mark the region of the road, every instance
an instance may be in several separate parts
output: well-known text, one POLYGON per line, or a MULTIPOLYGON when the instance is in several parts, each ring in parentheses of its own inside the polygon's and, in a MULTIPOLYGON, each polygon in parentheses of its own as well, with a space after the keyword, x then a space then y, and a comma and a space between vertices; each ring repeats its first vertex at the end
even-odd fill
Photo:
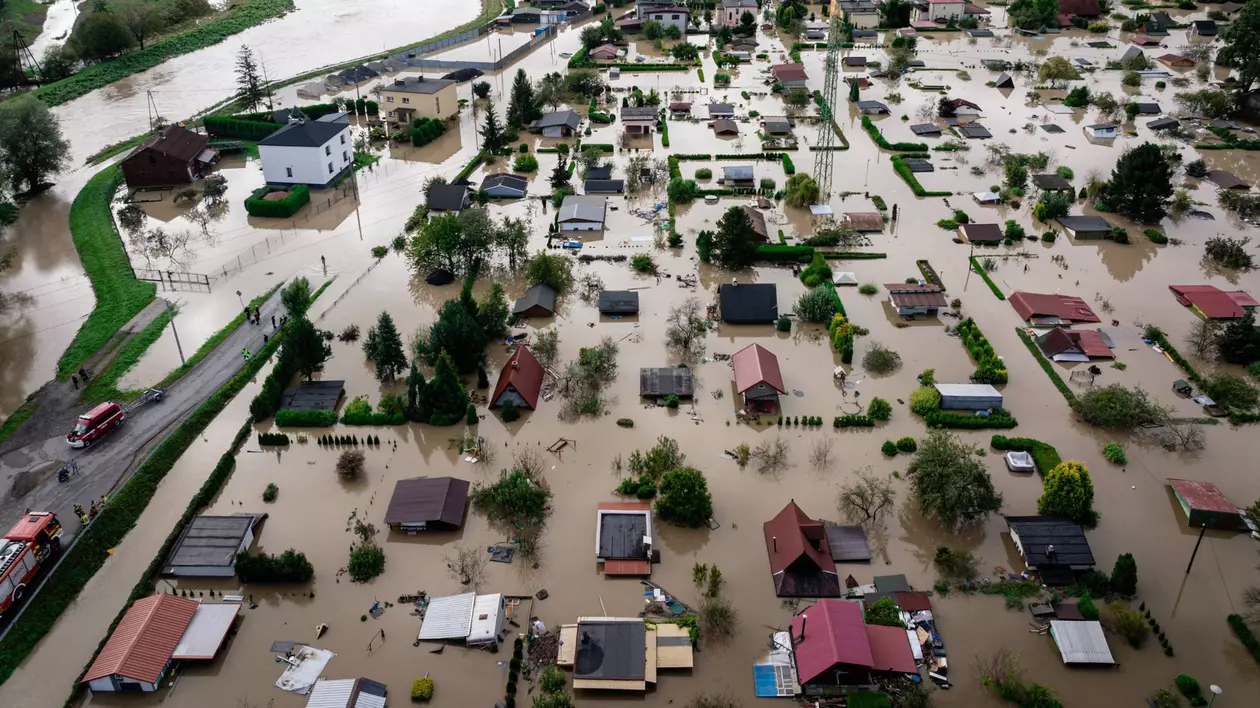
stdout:
MULTIPOLYGON (((62 542, 65 549, 82 526, 72 513, 76 502, 88 507, 90 500, 112 493, 131 476, 145 451, 223 385, 243 364, 242 348, 256 353, 263 345, 263 337, 272 335, 271 317, 285 314, 278 289, 261 308, 262 325, 242 324, 192 370, 168 389, 160 402, 146 404, 134 410, 123 425, 88 449, 72 449, 65 442, 65 432, 72 428, 78 411, 68 408, 62 413, 65 421, 28 421, 43 424, 35 440, 0 456, 0 487, 9 491, 0 501, 0 525, 6 530, 27 509, 56 512, 66 529, 62 542), (73 459, 77 461, 80 474, 66 483, 58 483, 56 470, 73 459), (17 497, 14 485, 20 478, 22 494, 17 497)), ((6 626, 15 618, 11 611, 4 620, 6 626)), ((31 431, 24 431, 23 438, 31 438, 31 431)))

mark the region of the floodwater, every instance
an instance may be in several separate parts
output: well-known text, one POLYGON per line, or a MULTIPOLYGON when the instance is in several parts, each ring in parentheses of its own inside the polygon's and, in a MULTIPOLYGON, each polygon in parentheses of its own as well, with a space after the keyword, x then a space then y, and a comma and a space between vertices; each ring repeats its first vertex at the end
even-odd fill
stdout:
MULTIPOLYGON (((360 622, 373 603, 422 590, 438 595, 462 590, 443 560, 456 546, 485 547, 508 537, 474 511, 460 532, 411 537, 381 532, 387 572, 364 587, 338 576, 352 539, 342 521, 355 511, 379 526, 395 480, 425 474, 489 481, 523 449, 536 448, 555 496, 539 566, 489 564, 482 590, 527 595, 545 587, 551 596, 528 609, 551 627, 583 615, 637 613, 642 599, 638 582, 601 578, 591 549, 597 502, 614 499, 612 463, 668 434, 709 480, 719 529, 657 528, 662 558, 651 579, 694 603, 690 569, 694 562, 717 563, 740 615, 738 632, 726 643, 703 642, 693 672, 663 673, 644 701, 682 703, 697 692, 726 690, 752 703, 751 664, 763 653, 771 628, 786 626, 792 611, 772 595, 760 526, 793 498, 814 517, 837 519, 837 489, 863 466, 885 475, 904 470, 910 460, 879 453, 883 440, 924 433, 905 405, 920 370, 934 368, 938 382, 963 382, 974 367, 942 318, 898 328, 884 296, 841 292, 850 318, 871 331, 857 343, 857 391, 894 401, 893 421, 873 431, 756 427, 735 422, 731 371, 724 361, 699 363, 694 409, 645 408, 637 394, 635 369, 675 364, 659 324, 672 306, 693 295, 707 303, 732 274, 697 263, 693 237, 741 199, 678 209, 681 251, 652 251, 664 274, 698 276, 697 291, 634 273, 624 264, 583 265, 610 289, 642 288, 639 317, 602 321, 593 306, 569 295, 554 320, 528 322, 528 328, 559 327, 563 361, 607 335, 619 341, 619 374, 609 387, 610 411, 604 419, 560 423, 556 399, 509 426, 488 415, 477 427, 497 458, 487 467, 463 462, 448 443, 461 428, 335 429, 335 434, 379 434, 384 445, 367 451, 368 472, 360 482, 343 483, 332 470, 338 451, 298 442, 278 456, 249 441, 212 513, 268 512, 257 547, 275 554, 291 546, 306 553, 317 569, 310 588, 243 587, 260 606, 246 611, 238 634, 214 663, 186 670, 174 691, 157 696, 174 706, 303 705, 272 686, 280 671, 267 648, 277 639, 310 642, 338 653, 324 674, 331 678, 366 676, 388 684, 398 702, 416 677, 433 676, 438 706, 484 705, 501 698, 506 656, 450 648, 438 656, 410 644, 420 623, 401 606, 360 622), (777 437, 791 444, 790 466, 767 474, 725 459, 721 451, 777 437), (900 352, 905 365, 893 376, 873 376, 861 370, 862 353, 875 341, 900 352), (819 440, 836 440, 832 464, 820 471, 809 464, 810 447, 819 440), (557 457, 542 450, 562 436, 577 442, 557 457), (279 499, 267 506, 258 499, 268 482, 280 486, 279 499), (613 425, 621 416, 635 419, 632 431, 613 425), (332 630, 314 643, 319 622, 332 630)), ((1208 533, 1190 574, 1184 571, 1198 533, 1187 528, 1165 485, 1168 476, 1210 481, 1243 506, 1260 496, 1254 475, 1245 474, 1247 428, 1208 426, 1204 451, 1172 454, 1145 438, 1104 434, 1075 422, 1061 397, 1015 335, 1018 318, 967 266, 968 249, 934 224, 952 213, 944 199, 916 199, 861 129, 859 118, 842 98, 838 118, 852 149, 835 154, 834 211, 871 211, 875 194, 898 208, 899 219, 869 247, 888 259, 832 263, 864 282, 893 283, 919 276, 914 260, 927 259, 1009 365, 1006 405, 1022 423, 1015 433, 1045 440, 1092 469, 1101 524, 1088 535, 1102 571, 1121 553, 1133 552, 1139 569, 1139 595, 1173 643, 1177 658, 1167 659, 1154 641, 1135 651, 1113 635, 1109 640, 1120 669, 1084 672, 1063 668, 1050 638, 1028 633, 1028 616, 989 596, 934 598, 955 689, 936 693, 938 706, 998 705, 980 689, 972 659, 1002 646, 1018 651, 1029 678, 1052 687, 1067 706, 1135 703, 1182 672, 1223 687, 1222 705, 1243 705, 1260 691, 1260 669, 1228 631, 1223 617, 1240 609, 1242 589, 1257 583, 1255 542, 1243 535, 1208 533), (1122 469, 1105 462, 1099 449, 1113 439, 1126 445, 1130 462, 1122 469)), ((358 194, 290 225, 243 217, 240 197, 262 181, 255 164, 231 161, 222 167, 231 191, 228 213, 199 244, 190 270, 219 274, 211 293, 178 292, 185 351, 233 314, 237 288, 248 297, 293 274, 321 279, 320 254, 338 279, 315 307, 321 328, 369 327, 385 309, 406 335, 431 322, 439 305, 458 290, 426 286, 398 253, 374 263, 369 247, 389 243, 420 199, 419 188, 429 174, 453 175, 475 150, 472 111, 464 111, 459 128, 424 149, 402 148, 359 177, 358 194)), ((1204 240, 1218 233, 1248 233, 1218 207, 1211 186, 1197 185, 1191 192, 1217 220, 1162 224, 1183 246, 1153 246, 1130 224, 1131 246, 1060 239, 995 249, 994 255, 1028 252, 1002 261, 993 278, 1003 290, 1075 293, 1094 304, 1126 370, 1104 367, 1098 382, 1140 385, 1185 417, 1199 412, 1169 390, 1181 371, 1140 342, 1140 322, 1160 325, 1178 343, 1195 320, 1167 291, 1168 284, 1204 282, 1260 290, 1255 273, 1227 278, 1199 266, 1204 240)), ((0 692, 0 704, 22 697, 41 705, 59 702, 187 500, 246 413, 247 389, 177 469, 74 610, 0 692)), ((929 37, 919 45, 928 67, 971 71, 970 82, 947 70, 915 75, 979 104, 993 138, 1019 152, 1045 151, 1074 170, 1078 187, 1092 171, 1106 174, 1123 148, 1155 139, 1142 124, 1110 145, 1091 145, 1079 127, 1096 121, 1092 110, 1052 119, 1067 131, 1058 137, 1023 127, 1049 116, 1024 102, 1032 80, 1017 76, 1013 93, 986 87, 982 58, 1027 56, 1032 50, 1099 60, 1123 52, 1072 47, 1094 36, 1072 31, 1051 40, 979 41, 929 37)), ((983 572, 1021 568, 998 516, 955 535, 916 514, 905 481, 896 480, 898 511, 870 538, 888 557, 840 569, 865 583, 874 575, 904 573, 921 590, 936 580, 931 558, 941 544, 976 552, 983 572)), ((722 325, 706 340, 708 356, 759 343, 778 355, 790 393, 781 401, 786 415, 833 417, 847 404, 829 376, 838 361, 818 326, 797 326, 792 333, 722 325)), ((690 91, 698 121, 668 123, 676 152, 754 152, 756 124, 741 122, 739 140, 713 138, 702 103, 726 99, 767 116, 784 115, 780 100, 763 94, 762 61, 736 71, 730 89, 700 87, 694 75, 624 74, 613 86, 690 91)), ((630 212, 664 199, 661 193, 614 199, 608 230, 583 251, 608 255, 652 249, 653 226, 630 212)), ((968 152, 933 153, 938 172, 920 176, 924 188, 973 192, 1002 181, 976 140, 968 152)), ((893 88, 880 81, 861 97, 889 102, 893 114, 877 121, 889 140, 908 140, 920 107, 940 99, 903 81, 893 88)), ((378 385, 357 344, 336 342, 323 378, 346 380, 347 395, 377 400, 394 387, 378 385)), ((1039 481, 1010 474, 993 451, 982 458, 1004 498, 1003 514, 1035 514, 1039 481)), ((1018 209, 979 207, 966 196, 947 200, 981 223, 1013 219, 1038 234, 1027 204, 1018 209)), ((763 268, 737 275, 741 282, 774 282, 785 312, 804 289, 786 268, 763 268)), ((532 201, 490 205, 491 214, 530 218, 540 248, 551 216, 532 201)), ((1255 154, 1212 150, 1204 159, 1253 182, 1260 176, 1255 154)), ((811 232, 808 212, 776 206, 768 226, 791 239, 811 232)), ((136 385, 174 365, 172 347, 163 339, 133 376, 136 385)), ((480 295, 498 281, 516 298, 525 285, 500 264, 477 284, 480 295)), ((552 53, 545 46, 520 62, 532 76, 553 69, 552 53)), ((555 157, 542 153, 530 194, 542 194, 555 157)), ((1150 78, 1138 91, 1170 110, 1175 89, 1157 90, 1150 78)), ((1086 81, 1119 95, 1119 74, 1099 72, 1086 81)), ((821 84, 821 52, 804 54, 811 87, 821 84)), ((508 355, 501 343, 486 348, 492 377, 508 355)), ((585 142, 617 143, 617 126, 597 128, 585 142)), ((757 162, 757 177, 786 178, 779 163, 757 162)), ((182 219, 166 202, 148 206, 151 218, 182 219)), ((237 591, 239 585, 185 582, 180 589, 237 591)), ((812 171, 814 152, 790 153, 799 173, 812 171)), ((805 145, 815 143, 816 127, 801 120, 795 132, 805 145)), ((577 49, 573 30, 556 39, 556 54, 577 49)), ((992 430, 961 434, 985 450, 992 430)), ((583 703, 610 704, 625 697, 583 694, 583 703)), ((733 163, 687 161, 683 173, 733 163)), ((619 149, 614 158, 621 174, 631 153, 619 149)), ((471 174, 474 185, 503 162, 471 174)), ((492 86, 500 97, 514 68, 492 86)), ((555 142, 522 137, 535 147, 555 142)))

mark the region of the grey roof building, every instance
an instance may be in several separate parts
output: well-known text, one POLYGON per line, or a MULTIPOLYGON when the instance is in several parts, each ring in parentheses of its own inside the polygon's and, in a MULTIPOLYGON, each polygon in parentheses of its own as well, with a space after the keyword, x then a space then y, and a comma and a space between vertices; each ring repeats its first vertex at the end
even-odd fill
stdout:
POLYGON ((725 103, 711 103, 708 108, 710 117, 726 117, 728 118, 734 115, 734 108, 733 104, 725 103))
POLYGON ((602 228, 604 222, 607 198, 600 196, 588 196, 566 195, 557 215, 562 228, 568 225, 570 229, 595 230, 602 228))
POLYGON ((1148 121, 1145 126, 1152 130, 1167 130, 1176 128, 1180 126, 1179 120, 1169 117, 1164 117, 1149 121, 1148 121))
POLYGON ((754 170, 752 165, 734 165, 722 167, 724 179, 728 181, 739 182, 751 181, 755 179, 754 170))
POLYGON ((625 191, 625 181, 621 179, 613 179, 597 180, 588 178, 584 183, 584 192, 587 194, 623 194, 625 191))
POLYGON ((1030 570, 1037 570, 1045 585, 1068 585, 1075 581, 1075 573, 1092 569, 1096 563, 1082 527, 1072 521, 1060 518, 1036 516, 1008 516, 1004 517, 1010 529, 1011 539, 1030 570))
POLYGON ((549 129, 559 129, 571 131, 576 131, 581 125, 581 116, 572 110, 564 110, 545 114, 530 124, 529 129, 534 132, 545 131, 549 129))
POLYGON ((1033 182, 1040 188, 1047 191, 1061 191, 1072 190, 1073 186, 1063 177, 1057 174, 1046 173, 1048 174, 1036 174, 1032 175, 1033 182))
POLYGON ((549 286, 541 283, 528 289, 523 297, 516 300, 513 306, 513 314, 525 317, 545 317, 554 314, 557 296, 555 291, 549 286))
POLYGON ((635 314, 639 313, 639 293, 634 291, 600 291, 598 298, 598 311, 602 314, 618 315, 635 314))
POLYGON ((693 397, 694 391, 694 381, 691 369, 686 367, 654 367, 654 368, 640 368, 640 396, 652 398, 666 396, 672 394, 684 399, 693 397))
POLYGON ((483 180, 480 189, 492 197, 511 198, 523 197, 527 190, 527 180, 521 176, 505 173, 488 174, 483 180))
POLYGON ((984 139, 993 137, 989 131, 981 125, 973 123, 963 125, 958 128, 965 138, 969 138, 984 139))
POLYGON ((452 80, 439 78, 428 78, 422 77, 415 77, 396 78, 384 87, 387 91, 420 94, 433 94, 446 87, 458 83, 452 80))
POLYGON ((162 575, 181 577, 231 577, 235 575, 234 565, 237 553, 248 550, 254 539, 254 528, 267 514, 240 514, 228 515, 203 515, 195 517, 185 529, 175 544, 163 567, 162 575))
POLYGON ((259 146, 300 147, 320 147, 346 129, 346 124, 337 122, 325 121, 307 121, 299 123, 290 123, 258 142, 259 146))
POLYGON ((922 136, 940 135, 941 131, 938 126, 930 123, 922 123, 920 124, 911 125, 910 128, 914 134, 922 136))
POLYGON ((383 520, 391 528, 409 533, 437 530, 455 530, 463 526, 470 485, 468 481, 450 477, 418 477, 399 480, 396 484, 383 520))
POLYGON ((437 214, 444 213, 458 213, 468 206, 468 188, 464 185, 452 184, 434 185, 430 187, 426 205, 431 213, 437 214))
POLYGON ((888 114, 890 109, 882 102, 870 100, 857 101, 856 105, 863 114, 888 114))
POLYGON ((585 180, 607 180, 612 179, 613 166, 600 166, 588 169, 585 175, 585 180))

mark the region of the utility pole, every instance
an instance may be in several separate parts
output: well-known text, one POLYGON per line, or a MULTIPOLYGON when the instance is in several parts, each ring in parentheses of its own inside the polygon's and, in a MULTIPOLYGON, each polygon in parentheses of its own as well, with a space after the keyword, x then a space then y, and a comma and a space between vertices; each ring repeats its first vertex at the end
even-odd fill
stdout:
POLYGON ((972 244, 969 254, 967 274, 964 286, 964 292, 966 292, 973 266, 974 260, 974 244, 972 244))
POLYGON ((1197 540, 1190 560, 1186 570, 1187 575, 1190 573, 1198 551, 1204 537, 1206 530, 1206 525, 1203 525, 1197 540))
POLYGON ((183 354, 182 349, 175 324, 175 314, 171 309, 169 301, 163 297, 163 300, 177 347, 181 360, 181 366, 186 365, 186 360, 183 354))
POLYGON ((260 62, 262 65, 264 76, 264 88, 267 105, 269 111, 274 111, 273 99, 274 97, 273 93, 267 73, 265 62, 260 53, 260 62))

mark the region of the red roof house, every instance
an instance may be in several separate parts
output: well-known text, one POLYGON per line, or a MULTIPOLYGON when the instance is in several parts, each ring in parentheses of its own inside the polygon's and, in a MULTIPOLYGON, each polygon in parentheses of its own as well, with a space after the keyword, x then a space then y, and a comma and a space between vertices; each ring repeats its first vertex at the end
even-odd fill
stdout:
POLYGON ((1059 8, 1061 13, 1086 17, 1097 17, 1100 13, 1100 8, 1098 0, 1060 0, 1059 8))
POLYGON ((1070 326, 1075 323, 1097 323, 1101 321, 1084 300, 1078 297, 1058 294, 1041 294, 1016 291, 1008 299, 1021 318, 1036 326, 1070 326))
POLYGON ((778 395, 786 393, 776 356, 758 344, 751 344, 733 355, 732 359, 737 393, 744 395, 745 405, 763 412, 772 412, 776 404, 778 395))
POLYGON ((1247 531, 1248 529, 1237 506, 1230 502, 1216 485, 1208 482, 1169 478, 1168 481, 1178 502, 1186 516, 1190 526, 1247 531))
POLYGON ((793 650, 799 682, 803 687, 869 683, 870 672, 897 672, 912 673, 917 670, 905 629, 865 624, 861 607, 854 601, 823 599, 791 620, 793 650))
POLYGON ((545 373, 544 369, 526 345, 520 345, 502 370, 490 401, 491 407, 509 404, 534 410, 537 406, 541 387, 545 373))
POLYGON ((1235 319, 1243 317, 1246 311, 1253 309, 1260 305, 1254 298, 1244 291, 1223 291, 1213 285, 1169 285, 1170 289, 1182 305, 1192 307, 1199 315, 1211 319, 1235 319))
POLYGON ((1036 339, 1037 345, 1046 356, 1056 361, 1069 361, 1082 362, 1097 359, 1114 359, 1114 354, 1099 332, 1091 330, 1076 331, 1055 327, 1036 339))
POLYGON ((763 528, 776 594, 782 597, 837 597, 841 595, 840 583, 824 525, 807 515, 791 500, 778 515, 764 524, 763 528))
POLYGON ((771 67, 771 73, 775 80, 786 85, 804 85, 808 78, 805 68, 802 63, 788 63, 775 65, 771 67))
POLYGON ((171 595, 159 594, 136 601, 126 613, 82 679, 95 691, 119 691, 125 685, 138 688, 143 691, 154 691, 165 674, 174 653, 199 606, 197 601, 171 595))

